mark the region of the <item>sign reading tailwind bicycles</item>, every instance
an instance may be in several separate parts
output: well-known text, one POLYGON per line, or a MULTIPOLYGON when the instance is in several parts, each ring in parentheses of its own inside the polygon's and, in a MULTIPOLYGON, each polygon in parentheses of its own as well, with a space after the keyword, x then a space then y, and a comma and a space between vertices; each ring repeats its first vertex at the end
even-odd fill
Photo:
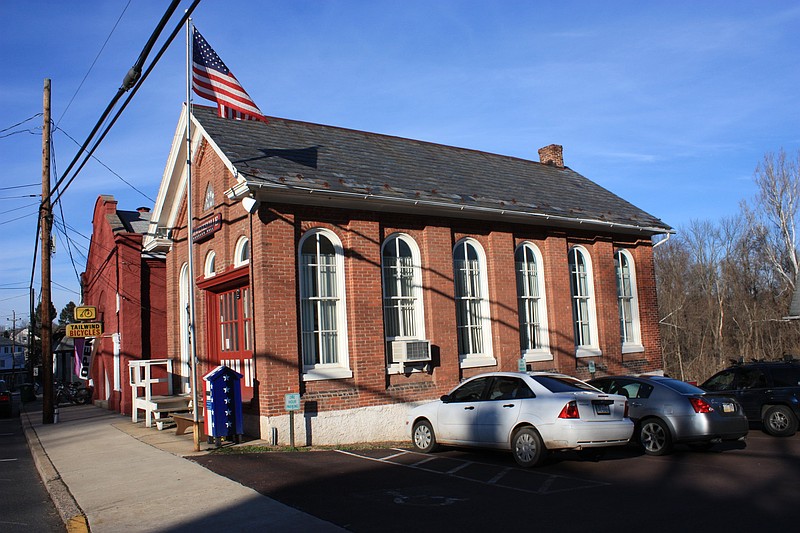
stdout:
POLYGON ((103 330, 103 326, 101 322, 85 322, 81 323, 66 324, 66 335, 69 337, 77 337, 81 338, 88 337, 98 337, 102 335, 103 330))

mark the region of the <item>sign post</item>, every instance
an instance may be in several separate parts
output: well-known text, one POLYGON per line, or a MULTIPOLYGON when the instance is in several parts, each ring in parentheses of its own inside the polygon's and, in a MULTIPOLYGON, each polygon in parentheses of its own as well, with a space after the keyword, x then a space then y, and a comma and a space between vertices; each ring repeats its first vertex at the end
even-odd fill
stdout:
POLYGON ((285 395, 285 409, 289 411, 290 439, 290 444, 293 449, 295 448, 294 421, 294 412, 300 410, 300 393, 289 393, 285 395))

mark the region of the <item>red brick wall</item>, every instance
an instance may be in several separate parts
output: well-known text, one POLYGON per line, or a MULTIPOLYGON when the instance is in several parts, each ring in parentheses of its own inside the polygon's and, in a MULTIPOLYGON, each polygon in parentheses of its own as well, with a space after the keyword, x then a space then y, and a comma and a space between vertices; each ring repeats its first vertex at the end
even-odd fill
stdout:
POLYGON ((132 406, 131 390, 128 384, 128 361, 166 356, 166 274, 163 260, 142 258, 142 234, 120 231, 114 232, 105 216, 116 213, 117 203, 111 196, 100 196, 96 202, 93 220, 93 232, 86 270, 82 276, 85 304, 97 307, 99 317, 103 323, 104 332, 102 338, 97 339, 91 374, 95 389, 94 399, 108 400, 108 408, 130 415, 132 406), (114 391, 114 353, 112 335, 120 334, 120 389, 114 391))
MULTIPOLYGON (((611 235, 430 217, 281 204, 262 204, 251 220, 239 204, 230 202, 222 193, 236 181, 209 149, 195 161, 195 211, 198 224, 219 212, 223 217, 223 228, 195 248, 195 275, 201 279, 207 251, 216 251, 218 273, 232 268, 235 243, 242 234, 251 238, 251 285, 254 299, 255 359, 257 382, 252 410, 264 416, 284 415, 284 394, 299 391, 306 406, 322 411, 344 409, 434 398, 453 387, 464 377, 491 370, 515 371, 520 357, 514 258, 515 247, 525 240, 535 243, 542 252, 550 346, 554 359, 531 364, 534 370, 556 370, 588 379, 587 361, 594 360, 600 373, 652 370, 661 367, 651 242, 611 235), (301 355, 297 271, 297 244, 305 232, 313 228, 324 228, 336 234, 344 246, 349 364, 353 378, 303 382, 301 355), (420 247, 426 336, 432 342, 434 361, 429 371, 388 375, 383 330, 380 255, 382 241, 397 231, 410 235, 420 247), (464 236, 477 240, 486 252, 494 356, 497 366, 461 370, 458 358, 453 281, 452 248, 464 236), (591 256, 601 357, 575 359, 568 257, 570 246, 581 244, 591 256), (635 259, 643 353, 621 355, 614 252, 623 245, 635 259), (216 206, 203 212, 202 204, 209 181, 215 189, 216 206)), ((187 260, 185 215, 181 215, 166 266, 168 350, 171 357, 180 357, 177 315, 179 268, 187 260)), ((198 354, 203 363, 207 352, 206 320, 203 290, 197 298, 198 354)))

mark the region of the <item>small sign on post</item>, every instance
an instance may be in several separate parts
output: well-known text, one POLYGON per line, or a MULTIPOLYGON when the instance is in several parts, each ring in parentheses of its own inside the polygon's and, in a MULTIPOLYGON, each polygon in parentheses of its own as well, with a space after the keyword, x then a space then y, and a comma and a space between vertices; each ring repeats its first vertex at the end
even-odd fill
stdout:
POLYGON ((294 415, 295 411, 300 411, 301 408, 300 403, 300 393, 289 393, 285 395, 285 408, 289 413, 290 437, 290 444, 292 448, 295 448, 294 421, 294 415))
POLYGON ((527 365, 526 361, 524 357, 523 357, 518 360, 518 371, 523 373, 527 371, 527 365))

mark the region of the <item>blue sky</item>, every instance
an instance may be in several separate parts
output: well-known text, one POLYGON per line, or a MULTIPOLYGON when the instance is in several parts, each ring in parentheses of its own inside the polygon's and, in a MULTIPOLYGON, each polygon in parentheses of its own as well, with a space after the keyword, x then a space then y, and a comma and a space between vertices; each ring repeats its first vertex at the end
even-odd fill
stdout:
MULTIPOLYGON (((800 69, 796 63, 800 53, 800 5, 793 1, 503 1, 417 0, 393 1, 203 0, 193 15, 195 24, 266 114, 422 140, 538 160, 537 148, 553 143, 564 145, 565 164, 678 229, 694 219, 715 221, 738 212, 739 202, 753 196, 753 170, 767 152, 800 150, 800 69)), ((152 0, 38 1, 0 0, 0 66, 0 176, 0 232, 4 254, 0 287, 0 325, 11 325, 12 310, 26 320, 36 224, 36 197, 41 190, 41 117, 6 129, 41 112, 43 79, 51 78, 56 168, 62 173, 78 148, 67 134, 82 142, 136 59, 168 2, 152 0), (89 69, 111 32, 104 50, 89 69)), ((77 273, 83 272, 94 203, 100 193, 116 196, 121 210, 153 205, 185 93, 185 39, 181 34, 95 154, 113 173, 97 162, 89 163, 63 196, 55 216, 68 224, 74 265, 64 236, 59 232, 53 261, 54 303, 59 311, 70 300, 80 300, 77 273)), ((37 264, 35 288, 40 286, 37 264)))

